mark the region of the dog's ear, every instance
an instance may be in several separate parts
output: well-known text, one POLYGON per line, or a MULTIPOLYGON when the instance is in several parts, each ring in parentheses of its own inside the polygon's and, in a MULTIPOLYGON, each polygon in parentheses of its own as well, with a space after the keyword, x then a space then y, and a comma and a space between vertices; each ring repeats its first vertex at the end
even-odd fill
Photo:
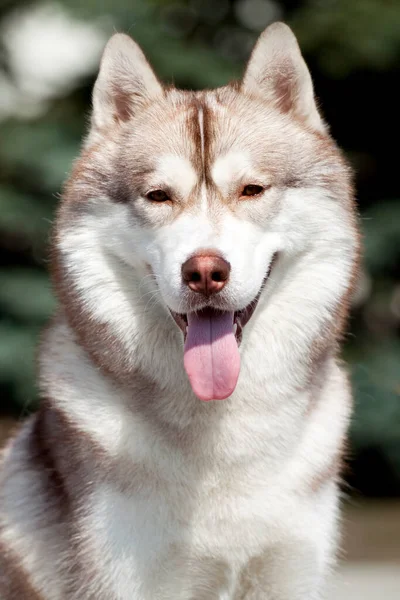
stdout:
POLYGON ((127 35, 118 33, 112 36, 105 48, 101 61, 99 74, 94 87, 93 96, 92 130, 99 132, 118 122, 126 121, 134 114, 135 110, 162 94, 163 89, 139 46, 127 35))
POLYGON ((250 58, 242 83, 242 89, 246 92, 260 95, 286 113, 290 113, 306 122, 311 127, 320 131, 325 131, 325 126, 318 112, 314 96, 312 81, 309 71, 303 58, 295 36, 289 27, 283 23, 273 23, 260 36, 250 58))

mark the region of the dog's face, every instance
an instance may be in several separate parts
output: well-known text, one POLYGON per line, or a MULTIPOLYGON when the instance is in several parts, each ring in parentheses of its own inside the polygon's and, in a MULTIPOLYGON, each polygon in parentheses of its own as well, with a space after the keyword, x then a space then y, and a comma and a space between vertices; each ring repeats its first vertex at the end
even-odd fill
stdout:
MULTIPOLYGON (((226 397, 234 390, 239 370, 238 343, 272 272, 279 263, 295 269, 307 253, 314 261, 325 257, 328 272, 340 249, 351 251, 353 236, 350 215, 347 171, 319 116, 314 100, 311 79, 292 33, 282 24, 266 30, 255 48, 242 84, 213 91, 196 93, 162 89, 138 47, 126 36, 114 36, 106 49, 95 90, 92 129, 87 146, 85 183, 91 185, 91 218, 86 218, 85 227, 92 227, 105 252, 113 255, 135 272, 148 272, 150 289, 170 312, 186 339, 185 364, 195 392, 205 399, 226 397)), ((349 278, 348 268, 337 285, 339 295, 349 278)))
POLYGON ((304 137, 312 152, 313 140, 279 114, 266 114, 259 102, 229 89, 219 92, 200 95, 170 93, 143 113, 136 129, 127 130, 119 158, 119 176, 126 186, 124 201, 129 203, 129 218, 121 223, 121 234, 124 238, 124 260, 135 260, 139 257, 149 265, 156 278, 163 300, 172 311, 183 314, 209 306, 220 309, 237 311, 248 306, 258 295, 275 253, 282 249, 284 238, 282 218, 285 211, 285 195, 301 183, 302 174, 297 167, 301 158, 296 150, 304 137), (198 271, 199 282, 191 282, 188 261, 192 258, 193 278, 198 271), (211 268, 211 278, 207 285, 207 270, 211 268))

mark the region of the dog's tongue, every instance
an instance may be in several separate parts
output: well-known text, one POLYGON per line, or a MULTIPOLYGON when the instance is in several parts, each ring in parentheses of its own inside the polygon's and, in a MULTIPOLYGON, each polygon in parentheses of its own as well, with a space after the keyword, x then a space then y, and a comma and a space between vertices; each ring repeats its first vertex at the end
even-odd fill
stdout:
POLYGON ((236 340, 233 329, 234 313, 206 309, 197 313, 188 313, 188 326, 184 352, 184 365, 194 392, 201 400, 223 399, 231 395, 236 386, 240 368, 240 357, 236 340))

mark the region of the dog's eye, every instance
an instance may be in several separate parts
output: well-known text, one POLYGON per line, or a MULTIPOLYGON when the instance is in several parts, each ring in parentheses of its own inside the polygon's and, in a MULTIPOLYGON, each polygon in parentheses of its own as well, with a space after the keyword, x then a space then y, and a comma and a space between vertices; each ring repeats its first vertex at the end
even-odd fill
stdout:
POLYGON ((152 191, 147 193, 146 196, 149 200, 151 200, 155 202, 164 202, 170 199, 169 198, 167 194, 167 193, 162 190, 154 190, 152 191))
POLYGON ((253 184, 249 184, 244 187, 241 193, 242 198, 243 197, 249 197, 258 195, 262 192, 264 188, 261 186, 253 184))

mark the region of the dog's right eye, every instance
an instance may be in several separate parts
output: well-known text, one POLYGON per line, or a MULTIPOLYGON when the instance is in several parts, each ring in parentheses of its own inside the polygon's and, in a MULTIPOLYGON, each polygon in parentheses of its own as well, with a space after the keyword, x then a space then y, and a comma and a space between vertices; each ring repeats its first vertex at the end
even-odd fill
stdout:
POLYGON ((156 202, 164 202, 170 199, 167 194, 167 193, 162 190, 154 190, 152 191, 147 193, 146 196, 149 200, 156 202))
POLYGON ((259 195, 264 189, 262 186, 254 184, 250 184, 245 186, 243 190, 242 189, 241 197, 250 197, 259 195))

